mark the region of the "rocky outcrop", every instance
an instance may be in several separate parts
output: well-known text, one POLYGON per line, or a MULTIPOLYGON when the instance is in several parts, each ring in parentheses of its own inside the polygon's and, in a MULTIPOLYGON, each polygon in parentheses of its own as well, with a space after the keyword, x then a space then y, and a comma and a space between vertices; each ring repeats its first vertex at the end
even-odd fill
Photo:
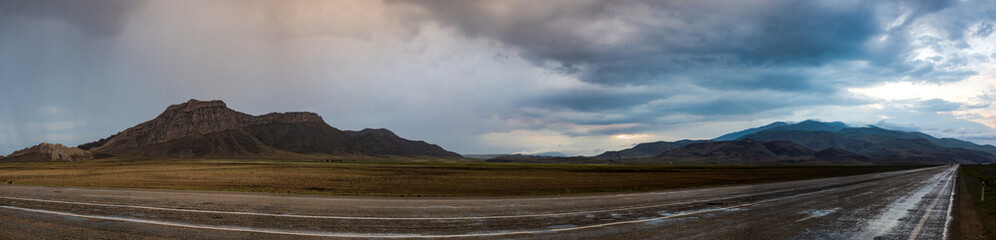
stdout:
POLYGON ((16 151, 6 157, 0 157, 0 161, 9 162, 22 162, 45 161, 80 161, 92 159, 93 155, 88 151, 77 148, 69 147, 60 144, 42 143, 41 144, 16 151))
POLYGON ((97 146, 90 146, 93 152, 113 154, 132 148, 161 143, 168 141, 198 134, 205 134, 263 124, 278 123, 323 122, 322 118, 315 113, 305 112, 273 113, 260 116, 254 116, 228 109, 225 103, 219 100, 211 101, 200 101, 192 99, 185 103, 172 105, 154 119, 125 130, 107 139, 104 143, 97 146))
POLYGON ((273 113, 255 116, 229 109, 223 101, 200 101, 192 99, 188 102, 169 106, 165 111, 154 119, 140 124, 107 138, 81 145, 101 156, 109 155, 131 157, 251 157, 286 156, 298 154, 400 156, 460 157, 460 155, 429 143, 404 139, 385 129, 365 129, 361 131, 342 131, 326 124, 320 116, 314 113, 304 112, 273 113))

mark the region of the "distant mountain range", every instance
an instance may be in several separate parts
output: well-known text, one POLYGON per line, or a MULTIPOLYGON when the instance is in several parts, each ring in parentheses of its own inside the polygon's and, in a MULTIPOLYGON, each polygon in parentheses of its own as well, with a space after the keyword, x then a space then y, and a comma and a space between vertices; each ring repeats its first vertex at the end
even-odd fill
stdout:
MULTIPOLYGON (((223 101, 200 101, 192 99, 184 103, 172 105, 155 118, 103 139, 80 145, 73 149, 100 157, 113 156, 131 158, 228 158, 271 157, 288 158, 305 156, 342 155, 430 157, 460 158, 459 154, 448 151, 436 145, 402 138, 387 129, 364 129, 360 131, 343 131, 326 124, 318 114, 306 112, 273 113, 255 116, 229 109, 223 101)), ((15 154, 2 159, 10 160, 15 154)))
POLYGON ((723 164, 746 163, 800 163, 804 162, 837 164, 844 163, 986 163, 996 161, 996 147, 989 145, 982 145, 951 138, 938 138, 919 132, 907 132, 883 129, 874 126, 860 127, 850 127, 840 122, 823 122, 809 120, 797 123, 776 122, 768 125, 727 134, 711 140, 683 140, 675 142, 656 142, 639 144, 631 148, 617 151, 609 151, 592 158, 620 162, 628 161, 666 163, 676 162, 685 163, 704 163, 723 164))
MULTIPOLYGON (((114 156, 124 158, 293 158, 333 156, 425 157, 459 158, 463 156, 429 143, 402 138, 387 129, 365 129, 358 131, 343 131, 326 124, 320 115, 308 112, 271 113, 255 116, 229 109, 223 101, 200 101, 192 99, 184 103, 171 105, 157 117, 100 140, 73 147, 44 143, 17 151, 5 157, 0 157, 0 161, 76 161, 114 156)), ((562 153, 552 152, 527 155, 519 154, 488 154, 467 156, 494 162, 663 164, 787 164, 810 163, 816 164, 987 163, 996 161, 996 147, 949 138, 936 138, 927 134, 883 129, 874 126, 852 127, 840 122, 823 122, 808 120, 798 123, 776 122, 763 126, 726 134, 710 140, 682 140, 673 142, 663 141, 643 143, 619 151, 608 151, 593 157, 568 157, 562 153)))
POLYGON ((523 154, 519 153, 511 154, 464 154, 463 156, 467 158, 476 159, 497 159, 501 158, 520 159, 537 159, 555 157, 569 157, 565 154, 560 152, 540 152, 542 153, 523 154))

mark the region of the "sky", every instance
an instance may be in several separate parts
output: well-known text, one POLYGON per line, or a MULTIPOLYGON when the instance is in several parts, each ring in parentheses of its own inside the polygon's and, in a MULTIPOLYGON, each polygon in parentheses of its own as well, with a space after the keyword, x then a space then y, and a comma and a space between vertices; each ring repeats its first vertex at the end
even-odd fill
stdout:
POLYGON ((996 1, 861 1, 842 0, 654 1, 598 0, 492 1, 458 0, 417 1, 257 0, 120 0, 0 0, 0 151, 2 155, 46 141, 73 146, 105 137, 158 116, 167 106, 192 99, 225 101, 230 108, 250 114, 295 111, 314 111, 338 129, 388 128, 405 138, 423 140, 460 153, 519 153, 560 152, 571 155, 590 155, 652 141, 713 138, 723 134, 778 121, 822 120, 924 133, 996 145, 996 1))

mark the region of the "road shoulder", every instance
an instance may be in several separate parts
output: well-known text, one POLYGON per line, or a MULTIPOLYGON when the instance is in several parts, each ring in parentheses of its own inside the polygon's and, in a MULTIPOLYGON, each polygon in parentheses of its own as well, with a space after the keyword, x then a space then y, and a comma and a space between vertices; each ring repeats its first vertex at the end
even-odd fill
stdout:
POLYGON ((957 190, 955 194, 955 201, 953 204, 952 214, 953 216, 949 239, 985 239, 981 225, 972 200, 967 188, 964 177, 959 173, 957 183, 957 190))

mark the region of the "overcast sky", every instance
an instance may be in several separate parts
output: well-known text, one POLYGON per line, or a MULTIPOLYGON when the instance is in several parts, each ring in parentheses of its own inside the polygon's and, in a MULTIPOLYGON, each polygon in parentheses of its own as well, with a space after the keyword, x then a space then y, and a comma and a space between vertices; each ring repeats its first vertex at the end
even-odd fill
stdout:
POLYGON ((0 155, 45 141, 73 146, 107 136, 155 117, 169 105, 192 99, 222 99, 233 109, 252 114, 312 110, 338 129, 387 128, 406 138, 424 140, 460 153, 558 152, 590 155, 647 141, 708 138, 777 121, 821 120, 913 131, 989 144, 996 143, 996 1, 865 1, 861 0, 639 1, 552 0, 536 1, 328 1, 324 0, 238 1, 112 1, 104 0, 70 1, 0 0, 0 155))

